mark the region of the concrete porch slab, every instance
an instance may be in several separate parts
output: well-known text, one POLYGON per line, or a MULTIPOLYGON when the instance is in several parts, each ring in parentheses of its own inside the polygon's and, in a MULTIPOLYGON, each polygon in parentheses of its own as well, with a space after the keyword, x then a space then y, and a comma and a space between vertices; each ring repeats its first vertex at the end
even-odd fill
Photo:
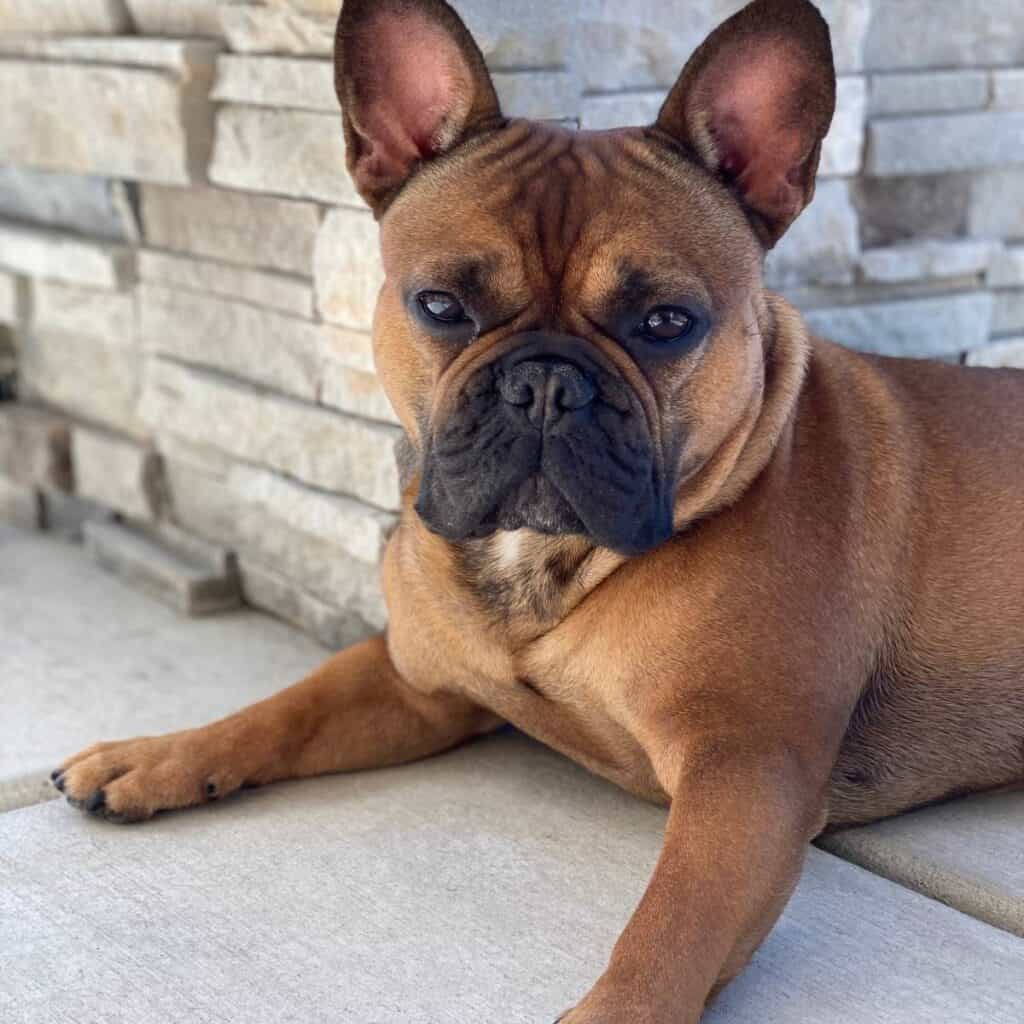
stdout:
POLYGON ((188 620, 98 569, 80 545, 0 523, 0 685, 4 697, 0 728, 0 810, 49 791, 32 786, 32 779, 43 779, 60 760, 91 742, 183 728, 217 718, 296 681, 327 656, 328 652, 303 635, 255 611, 237 611, 208 620, 188 620))
MULTIPOLYGON (((843 831, 818 841, 822 847, 872 871, 1024 938, 1024 788, 957 800, 864 827, 843 831)), ((1024 966, 1020 984, 1024 990, 1024 966)))
MULTIPOLYGON (((657 854, 665 816, 518 736, 506 733, 417 765, 358 775, 283 784, 130 828, 94 821, 56 802, 0 815, 0 1019, 26 1024, 171 1021, 330 1024, 547 1024, 594 981, 618 932, 638 898, 657 854)), ((812 848, 806 874, 782 921, 748 970, 704 1017, 713 1024, 935 1024, 1018 1024, 1024 1017, 1024 941, 812 848)))

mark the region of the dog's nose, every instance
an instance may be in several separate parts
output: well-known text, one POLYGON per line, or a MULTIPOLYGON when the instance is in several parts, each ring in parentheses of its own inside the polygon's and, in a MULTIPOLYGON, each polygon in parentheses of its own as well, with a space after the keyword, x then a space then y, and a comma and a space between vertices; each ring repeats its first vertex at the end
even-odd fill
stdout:
POLYGON ((498 389, 503 400, 508 404, 525 409, 528 419, 533 425, 550 427, 567 412, 582 409, 592 402, 596 394, 595 386, 580 369, 567 362, 538 360, 523 360, 512 367, 501 377, 498 389))

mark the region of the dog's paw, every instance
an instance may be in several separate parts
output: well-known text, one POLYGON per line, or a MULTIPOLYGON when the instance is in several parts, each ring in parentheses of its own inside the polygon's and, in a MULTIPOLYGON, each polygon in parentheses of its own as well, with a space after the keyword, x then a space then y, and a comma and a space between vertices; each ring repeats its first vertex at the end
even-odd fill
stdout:
POLYGON ((51 780, 73 806, 111 821, 121 823, 143 821, 158 811, 186 807, 215 799, 240 788, 244 780, 216 765, 210 747, 197 730, 168 735, 94 744, 68 759, 51 774, 51 780))

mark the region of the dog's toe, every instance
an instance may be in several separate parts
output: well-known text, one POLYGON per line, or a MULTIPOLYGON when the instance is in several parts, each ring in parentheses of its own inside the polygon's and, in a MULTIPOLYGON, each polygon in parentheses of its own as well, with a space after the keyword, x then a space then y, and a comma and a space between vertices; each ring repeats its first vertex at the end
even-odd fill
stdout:
POLYGON ((98 789, 91 794, 84 802, 83 809, 90 813, 97 813, 103 810, 106 805, 106 797, 103 789, 98 789))

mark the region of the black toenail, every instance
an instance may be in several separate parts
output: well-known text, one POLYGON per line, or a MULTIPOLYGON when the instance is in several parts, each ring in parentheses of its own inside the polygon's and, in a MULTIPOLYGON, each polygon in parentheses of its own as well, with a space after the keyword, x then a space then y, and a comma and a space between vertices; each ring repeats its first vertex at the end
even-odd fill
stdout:
POLYGON ((84 805, 84 809, 91 813, 95 812, 105 807, 105 792, 101 789, 93 792, 87 799, 84 805))
POLYGON ((217 796, 218 790, 216 783, 211 781, 208 781, 205 786, 205 794, 207 798, 213 798, 217 796))
POLYGON ((57 778, 63 771, 59 768, 54 770, 50 774, 50 779, 55 782, 57 778))
POLYGON ((53 779, 54 786, 61 792, 63 792, 65 787, 65 781, 63 773, 58 773, 53 779))

